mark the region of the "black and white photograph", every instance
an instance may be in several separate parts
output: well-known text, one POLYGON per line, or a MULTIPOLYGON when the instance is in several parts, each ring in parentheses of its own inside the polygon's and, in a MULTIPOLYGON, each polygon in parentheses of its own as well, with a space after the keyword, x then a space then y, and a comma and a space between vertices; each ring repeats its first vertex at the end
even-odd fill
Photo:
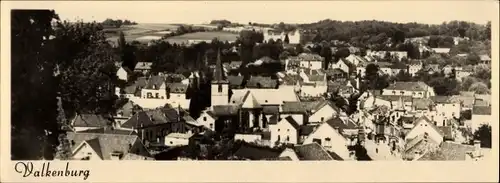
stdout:
MULTIPOLYGON (((491 63, 498 63, 498 57, 492 56, 492 23, 494 14, 467 13, 469 6, 458 4, 449 7, 435 2, 435 7, 417 8, 393 5, 389 1, 371 2, 324 1, 305 3, 297 1, 261 2, 203 1, 185 2, 181 1, 123 2, 116 1, 88 2, 57 1, 40 7, 25 1, 26 8, 10 9, 10 29, 2 27, 2 31, 10 31, 10 67, 1 70, 10 69, 10 79, 2 78, 2 84, 10 82, 10 111, 1 111, 10 114, 10 130, 2 128, 2 139, 10 132, 10 152, 1 150, 13 161, 39 160, 50 161, 115 160, 160 161, 491 161, 497 156, 492 149, 492 125, 498 125, 498 119, 491 111, 498 100, 491 63), (376 5, 371 14, 360 11, 376 5)), ((496 4, 478 3, 476 9, 496 4)))

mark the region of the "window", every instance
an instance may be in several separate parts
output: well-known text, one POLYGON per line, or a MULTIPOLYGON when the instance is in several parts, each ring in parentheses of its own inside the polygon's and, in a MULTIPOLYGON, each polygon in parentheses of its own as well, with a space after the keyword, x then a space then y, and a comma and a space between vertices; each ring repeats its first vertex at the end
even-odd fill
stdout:
POLYGON ((324 121, 324 117, 321 117, 320 121, 324 121))
POLYGON ((168 143, 173 144, 173 142, 171 141, 168 143))
POLYGON ((290 141, 289 135, 288 137, 287 135, 286 141, 290 141))
POLYGON ((90 156, 93 154, 90 152, 88 152, 87 155, 90 156))
POLYGON ((222 85, 220 83, 218 86, 218 92, 221 93, 222 93, 222 85))
POLYGON ((209 125, 212 130, 213 128, 213 124, 211 122, 209 125))
POLYGON ((324 146, 327 147, 331 147, 331 139, 329 138, 325 138, 325 142, 324 146))
POLYGON ((207 118, 205 117, 203 117, 203 121, 207 121, 207 118))
POLYGON ((265 100, 265 103, 269 102, 267 101, 269 100, 265 100))
POLYGON ((280 135, 277 136, 277 141, 280 141, 280 135))
POLYGON ((287 133, 288 132, 291 130, 287 129, 287 133))
POLYGON ((276 130, 279 132, 280 130, 281 129, 276 130))

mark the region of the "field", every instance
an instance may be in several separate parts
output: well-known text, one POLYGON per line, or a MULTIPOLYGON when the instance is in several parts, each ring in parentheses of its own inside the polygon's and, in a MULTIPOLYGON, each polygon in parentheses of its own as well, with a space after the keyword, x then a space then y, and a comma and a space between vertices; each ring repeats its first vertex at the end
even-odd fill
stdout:
POLYGON ((180 26, 171 24, 154 24, 142 23, 140 24, 123 26, 119 28, 108 28, 104 30, 106 33, 107 39, 111 41, 116 42, 119 36, 119 32, 123 32, 127 41, 131 41, 136 40, 142 42, 147 42, 152 39, 146 39, 149 38, 154 38, 150 36, 158 36, 160 37, 167 33, 167 31, 174 31, 180 26), (137 39, 139 38, 146 38, 144 39, 137 39))
POLYGON ((240 35, 236 34, 227 32, 197 32, 195 33, 191 33, 178 36, 171 37, 166 40, 167 41, 171 43, 178 43, 187 42, 187 40, 211 40, 216 37, 217 38, 221 41, 227 41, 231 42, 235 41, 238 37, 240 35))

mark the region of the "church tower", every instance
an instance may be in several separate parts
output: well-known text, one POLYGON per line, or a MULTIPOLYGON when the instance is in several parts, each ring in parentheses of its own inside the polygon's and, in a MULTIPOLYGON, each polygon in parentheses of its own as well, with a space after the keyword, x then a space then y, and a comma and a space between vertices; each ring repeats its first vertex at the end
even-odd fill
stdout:
POLYGON ((215 73, 214 71, 213 79, 211 85, 211 106, 222 105, 227 105, 229 102, 229 84, 228 80, 224 77, 224 73, 220 56, 220 50, 219 48, 216 62, 215 73))

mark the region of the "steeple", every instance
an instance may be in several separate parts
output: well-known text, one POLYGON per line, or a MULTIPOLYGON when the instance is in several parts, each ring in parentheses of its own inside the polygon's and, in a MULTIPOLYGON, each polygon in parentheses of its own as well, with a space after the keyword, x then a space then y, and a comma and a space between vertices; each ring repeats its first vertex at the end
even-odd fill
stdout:
POLYGON ((216 65, 214 76, 213 82, 216 83, 222 84, 223 83, 227 83, 227 81, 224 77, 223 64, 222 66, 221 57, 221 52, 219 48, 217 56, 216 65))

